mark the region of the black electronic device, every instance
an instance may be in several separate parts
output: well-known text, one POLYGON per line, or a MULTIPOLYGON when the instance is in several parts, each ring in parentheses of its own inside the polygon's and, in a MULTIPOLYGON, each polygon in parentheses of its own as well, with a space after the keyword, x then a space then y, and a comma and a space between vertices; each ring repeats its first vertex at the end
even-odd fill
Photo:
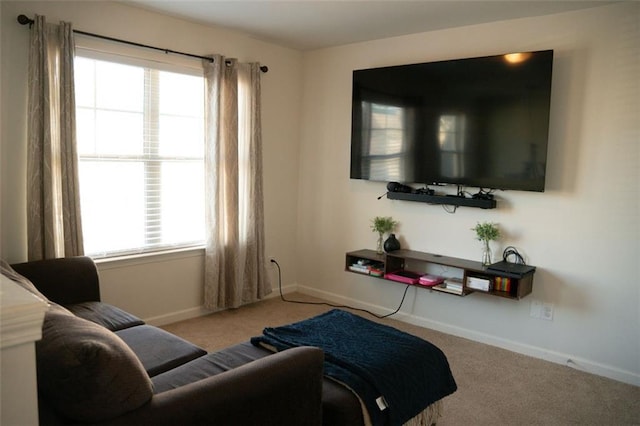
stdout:
POLYGON ((358 70, 353 71, 351 156, 350 178, 380 181, 397 181, 421 184, 447 184, 492 189, 544 191, 546 167, 553 60, 553 50, 545 50, 511 55, 500 55, 358 70))
POLYGON ((502 261, 492 264, 487 267, 487 270, 491 272, 519 278, 527 274, 535 271, 536 267, 523 264, 515 263, 505 261, 502 261))
POLYGON ((416 194, 420 194, 433 195, 435 194, 435 191, 433 189, 427 188, 421 188, 415 191, 416 194))
POLYGON ((389 193, 414 193, 415 191, 409 186, 396 182, 389 182, 387 185, 387 192, 378 197, 378 200, 382 199, 386 194, 388 196, 389 193))
POLYGON ((389 182, 387 185, 387 189, 389 192, 393 192, 412 193, 414 189, 409 186, 396 182, 389 182))

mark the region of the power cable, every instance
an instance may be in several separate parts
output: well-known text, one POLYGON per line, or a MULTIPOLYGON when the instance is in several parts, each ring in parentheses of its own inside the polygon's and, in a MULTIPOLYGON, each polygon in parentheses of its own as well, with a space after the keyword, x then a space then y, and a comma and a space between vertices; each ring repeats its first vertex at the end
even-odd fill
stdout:
POLYGON ((399 305, 395 311, 391 313, 382 316, 365 309, 357 308, 345 305, 338 305, 326 302, 315 302, 307 301, 289 300, 284 297, 282 290, 282 285, 281 268, 278 262, 274 259, 270 259, 271 263, 273 263, 277 266, 278 270, 278 284, 280 296, 281 300, 285 302, 292 303, 302 304, 317 305, 323 305, 335 308, 345 308, 357 311, 364 312, 373 316, 380 319, 386 318, 391 316, 399 312, 404 301, 408 290, 411 285, 406 285, 402 299, 399 305))

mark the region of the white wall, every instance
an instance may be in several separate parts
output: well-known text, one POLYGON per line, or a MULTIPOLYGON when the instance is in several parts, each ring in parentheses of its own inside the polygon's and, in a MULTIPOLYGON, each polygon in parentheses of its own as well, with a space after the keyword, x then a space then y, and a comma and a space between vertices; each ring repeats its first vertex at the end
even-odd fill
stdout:
POLYGON ((482 250, 470 229, 479 221, 497 222, 505 235, 494 247, 497 257, 506 245, 515 245, 537 269, 532 294, 519 302, 475 293, 463 298, 411 288, 402 310, 405 320, 563 363, 572 358, 574 366, 640 385, 640 293, 638 121, 639 31, 640 3, 628 3, 544 17, 521 19, 379 40, 315 51, 305 54, 299 198, 299 283, 307 292, 346 302, 392 311, 399 303, 405 286, 343 272, 345 252, 362 248, 375 249, 376 236, 369 228, 371 217, 389 214, 401 223, 398 233, 405 248, 479 260, 482 250), (498 207, 495 211, 461 207, 451 215, 438 206, 376 198, 385 191, 386 184, 349 180, 351 74, 354 69, 541 49, 555 49, 546 192, 498 192, 498 207), (553 321, 530 318, 531 300, 554 304, 553 321))
MULTIPOLYGON (((0 255, 10 262, 26 261, 26 143, 27 61, 29 30, 15 21, 19 13, 32 17, 36 14, 45 15, 48 22, 71 21, 76 29, 171 49, 203 55, 217 53, 235 57, 242 61, 258 61, 270 68, 262 79, 265 209, 267 254, 275 256, 293 279, 296 267, 295 233, 297 218, 298 141, 302 77, 302 56, 300 52, 260 41, 236 32, 208 27, 114 2, 69 2, 65 1, 21 2, 2 1, 1 6, 1 81, 0 202, 0 255)), ((99 265, 104 300, 122 307, 144 318, 162 322, 198 313, 202 304, 202 250, 169 256, 99 265)), ((148 50, 140 49, 140 54, 150 55, 148 50)))

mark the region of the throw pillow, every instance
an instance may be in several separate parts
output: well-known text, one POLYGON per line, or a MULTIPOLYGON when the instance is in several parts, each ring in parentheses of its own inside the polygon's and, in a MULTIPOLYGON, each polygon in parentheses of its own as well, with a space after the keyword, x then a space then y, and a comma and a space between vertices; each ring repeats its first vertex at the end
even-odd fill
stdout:
POLYGON ((76 422, 99 422, 114 418, 139 407, 149 401, 153 393, 152 384, 141 363, 132 351, 118 336, 99 325, 75 316, 54 306, 45 316, 42 340, 36 343, 36 353, 39 394, 46 399, 54 409, 64 416, 76 422))

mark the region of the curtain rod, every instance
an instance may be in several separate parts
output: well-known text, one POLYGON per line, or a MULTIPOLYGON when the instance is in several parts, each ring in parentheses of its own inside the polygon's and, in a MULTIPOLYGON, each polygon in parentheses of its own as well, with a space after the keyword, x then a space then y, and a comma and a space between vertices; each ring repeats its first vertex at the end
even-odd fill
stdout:
MULTIPOLYGON (((213 58, 179 51, 172 50, 139 43, 116 38, 83 31, 77 30, 73 30, 74 33, 78 34, 111 41, 135 46, 154 50, 161 51, 167 54, 176 54, 199 59, 208 60, 214 62, 213 58)), ((23 14, 22 14, 17 17, 17 22, 23 25, 29 25, 30 28, 35 21, 23 14)), ((268 67, 264 65, 260 66, 260 70, 265 73, 268 72, 268 67)))

